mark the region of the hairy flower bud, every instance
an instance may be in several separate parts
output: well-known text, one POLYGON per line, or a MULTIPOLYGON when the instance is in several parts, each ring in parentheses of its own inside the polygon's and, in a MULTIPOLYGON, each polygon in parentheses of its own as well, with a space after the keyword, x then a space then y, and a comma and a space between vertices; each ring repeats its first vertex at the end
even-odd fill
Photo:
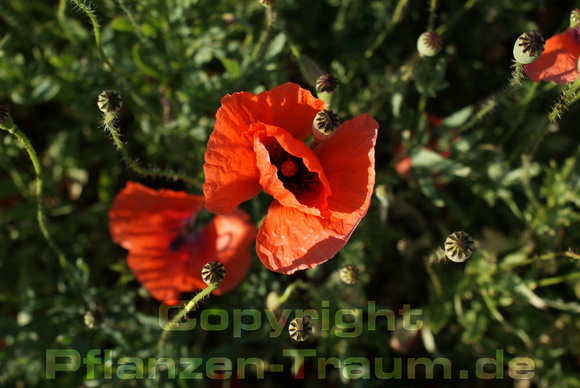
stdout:
POLYGON ((545 41, 542 35, 534 30, 528 32, 524 32, 516 41, 513 48, 513 54, 516 61, 521 64, 529 64, 533 62, 541 55, 544 50, 545 41))
POLYGON ((0 128, 6 130, 11 130, 14 126, 12 117, 4 107, 0 106, 0 128))

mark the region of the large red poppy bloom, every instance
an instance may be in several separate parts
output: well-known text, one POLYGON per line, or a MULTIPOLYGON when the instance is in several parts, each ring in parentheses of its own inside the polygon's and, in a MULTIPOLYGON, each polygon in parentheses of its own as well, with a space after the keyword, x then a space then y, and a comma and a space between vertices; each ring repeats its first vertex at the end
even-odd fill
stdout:
POLYGON ((275 197, 260 227, 256 242, 257 254, 265 266, 274 271, 289 274, 298 270, 315 267, 331 258, 345 245, 353 231, 368 210, 375 180, 374 153, 378 124, 365 113, 341 124, 332 137, 310 148, 303 142, 311 133, 312 123, 317 113, 325 107, 325 103, 313 97, 309 92, 292 83, 288 83, 257 95, 245 92, 225 96, 217 113, 215 126, 208 142, 204 165, 205 181, 203 188, 207 210, 217 214, 227 213, 263 190, 275 197))
POLYGON ((580 26, 573 28, 569 28, 565 31, 546 40, 544 51, 537 60, 528 65, 524 65, 523 68, 529 79, 535 82, 542 81, 552 81, 559 84, 563 84, 575 81, 578 76, 578 60, 580 56, 580 26))
POLYGON ((127 262, 139 282, 159 301, 177 300, 181 292, 191 292, 205 287, 201 274, 203 265, 211 261, 218 261, 225 265, 226 271, 225 279, 213 293, 218 294, 231 290, 241 283, 250 265, 250 253, 248 248, 256 233, 256 229, 249 221, 248 215, 240 210, 236 210, 228 214, 214 217, 206 226, 198 230, 193 227, 197 213, 203 208, 204 197, 166 189, 154 190, 137 183, 129 182, 113 201, 109 214, 109 226, 113 241, 129 251, 127 262))

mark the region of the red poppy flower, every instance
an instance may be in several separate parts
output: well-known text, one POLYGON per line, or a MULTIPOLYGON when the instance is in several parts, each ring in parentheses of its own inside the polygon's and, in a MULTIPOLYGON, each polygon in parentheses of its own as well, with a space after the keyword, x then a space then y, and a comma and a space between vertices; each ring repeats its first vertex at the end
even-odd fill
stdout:
POLYGON ((202 196, 196 196, 166 189, 154 190, 134 182, 128 182, 126 186, 115 198, 109 212, 109 226, 113 241, 129 251, 127 261, 136 278, 150 293, 155 299, 162 301, 177 300, 181 292, 191 292, 205 287, 201 274, 203 265, 211 261, 220 261, 226 268, 226 275, 219 288, 214 291, 217 295, 231 290, 241 283, 250 265, 250 254, 248 247, 256 233, 255 227, 249 223, 249 216, 239 209, 228 214, 214 217, 205 227, 196 230, 193 226, 197 214, 202 208, 204 200, 202 196))
POLYGON ((225 213, 264 190, 273 196, 274 200, 258 232, 256 248, 260 260, 271 270, 287 274, 303 269, 315 267, 331 258, 345 245, 353 231, 368 210, 375 180, 374 153, 378 124, 365 113, 341 124, 332 137, 310 148, 303 142, 311 133, 312 123, 317 113, 325 107, 325 103, 313 97, 309 92, 292 83, 288 83, 256 95, 245 92, 225 96, 217 113, 215 126, 208 142, 204 165, 205 181, 203 188, 206 199, 205 207, 210 211, 219 214, 225 213))
POLYGON ((537 60, 528 65, 524 65, 523 68, 529 79, 534 82, 542 81, 552 81, 559 84, 563 84, 575 81, 578 76, 578 60, 580 56, 580 26, 573 28, 569 28, 565 31, 548 39, 545 44, 544 51, 537 60))

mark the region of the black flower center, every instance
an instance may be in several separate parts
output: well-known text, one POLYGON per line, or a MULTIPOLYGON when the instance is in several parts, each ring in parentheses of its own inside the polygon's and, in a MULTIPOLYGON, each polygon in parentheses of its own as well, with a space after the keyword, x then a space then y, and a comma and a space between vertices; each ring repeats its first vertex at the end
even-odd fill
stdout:
POLYGON ((267 137, 262 141, 269 154, 271 163, 276 166, 278 171, 277 176, 283 184, 286 189, 293 193, 298 201, 306 205, 311 205, 307 199, 310 195, 315 194, 321 189, 322 184, 318 173, 309 171, 301 158, 292 155, 285 151, 275 138, 271 137, 267 137))

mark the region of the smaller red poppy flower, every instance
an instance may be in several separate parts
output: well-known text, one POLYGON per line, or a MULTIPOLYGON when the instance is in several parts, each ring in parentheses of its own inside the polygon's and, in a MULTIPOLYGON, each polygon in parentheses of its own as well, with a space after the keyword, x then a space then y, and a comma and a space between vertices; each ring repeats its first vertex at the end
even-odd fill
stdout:
POLYGON ((559 84, 563 84, 575 81, 578 76, 578 62, 580 55, 580 27, 575 27, 553 36, 547 40, 544 47, 544 51, 537 60, 527 65, 522 66, 524 71, 532 82, 546 81, 551 81, 559 84))
POLYGON ((109 227, 113 241, 129 251, 127 261, 136 278, 150 293, 156 299, 162 302, 179 299, 180 292, 190 292, 206 287, 201 275, 203 265, 211 261, 220 261, 226 267, 226 277, 214 293, 218 295, 233 289, 241 283, 250 266, 250 256, 249 245, 256 235, 256 227, 249 222, 249 216, 241 210, 236 210, 228 214, 216 216, 202 228, 194 228, 195 217, 203 207, 204 197, 166 189, 154 190, 134 182, 128 182, 126 186, 115 198, 109 212, 109 227))

